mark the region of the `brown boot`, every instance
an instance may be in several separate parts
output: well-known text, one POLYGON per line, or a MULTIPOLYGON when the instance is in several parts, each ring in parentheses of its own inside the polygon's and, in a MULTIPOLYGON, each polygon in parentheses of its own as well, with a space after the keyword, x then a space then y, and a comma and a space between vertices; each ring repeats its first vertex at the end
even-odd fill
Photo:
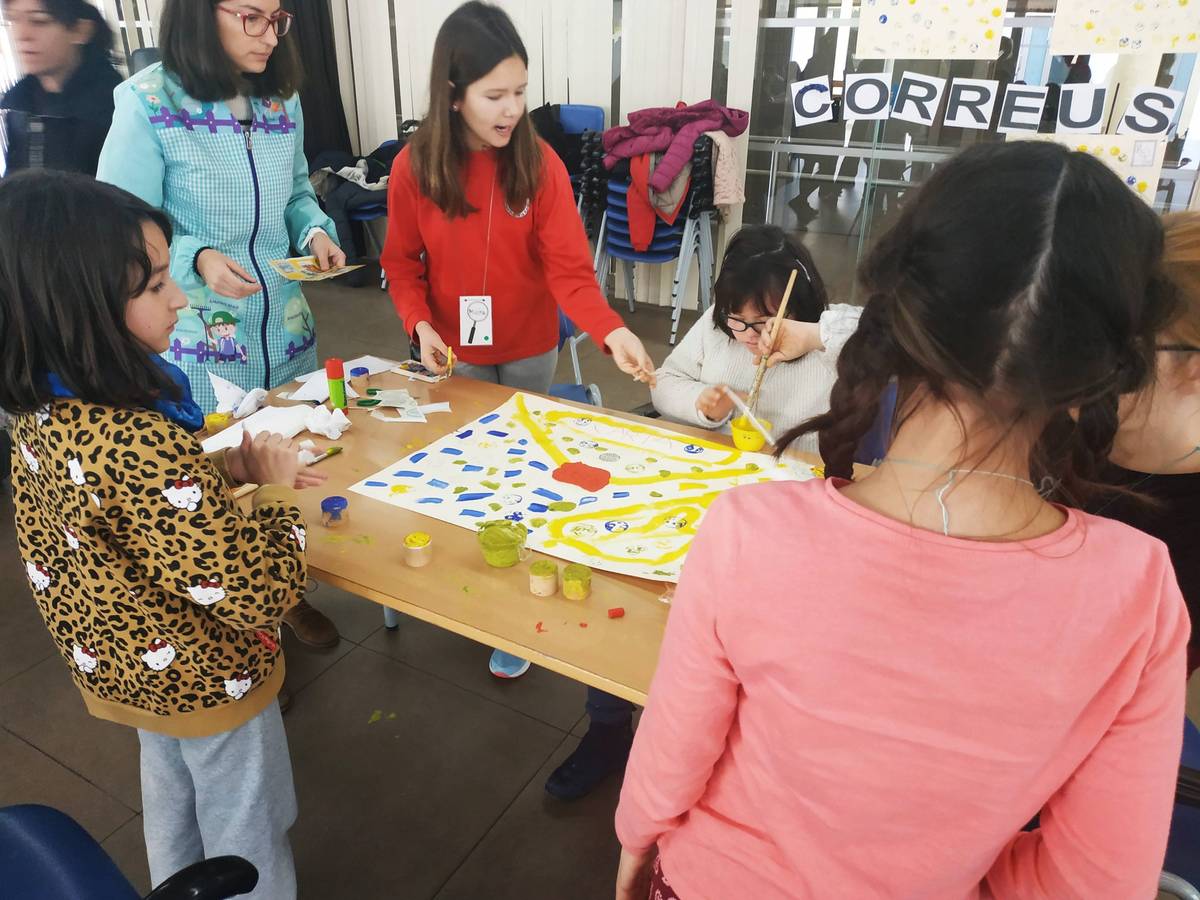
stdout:
POLYGON ((336 646, 340 638, 336 627, 330 619, 313 607, 305 600, 301 600, 283 616, 283 623, 289 627, 301 643, 319 649, 328 649, 336 646))

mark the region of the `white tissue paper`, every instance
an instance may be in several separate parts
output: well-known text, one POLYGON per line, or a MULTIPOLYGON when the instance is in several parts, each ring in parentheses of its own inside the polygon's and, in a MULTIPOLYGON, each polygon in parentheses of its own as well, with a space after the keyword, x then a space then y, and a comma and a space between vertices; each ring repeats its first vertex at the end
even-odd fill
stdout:
POLYGON ((237 406, 234 412, 234 418, 239 419, 244 418, 256 412, 265 406, 268 398, 268 394, 266 390, 261 388, 256 388, 247 393, 237 406))
POLYGON ((246 391, 235 384, 209 371, 207 374, 217 402, 216 411, 221 412, 233 413, 239 406, 247 395, 246 391))
POLYGON ((333 440, 340 438, 344 431, 350 427, 350 420, 341 409, 335 409, 331 412, 326 406, 316 406, 309 411, 303 424, 306 430, 333 440))

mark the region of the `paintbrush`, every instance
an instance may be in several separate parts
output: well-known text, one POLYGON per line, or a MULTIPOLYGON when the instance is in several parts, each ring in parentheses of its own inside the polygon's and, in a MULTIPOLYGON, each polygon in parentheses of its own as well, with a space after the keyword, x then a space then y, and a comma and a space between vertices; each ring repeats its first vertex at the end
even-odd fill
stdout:
POLYGON ((759 391, 767 366, 767 360, 774 351, 776 343, 778 339, 780 323, 785 314, 798 271, 793 269, 790 276, 778 310, 770 326, 771 344, 767 352, 761 357, 746 405, 751 409, 756 408, 759 391))
POLYGON ((727 386, 723 386, 724 391, 730 398, 738 409, 755 430, 757 430, 769 445, 775 446, 775 442, 770 433, 760 421, 753 413, 747 404, 732 390, 727 386))
POLYGON ((311 466, 323 460, 341 453, 343 447, 334 445, 336 446, 331 446, 325 451, 319 455, 315 456, 307 465, 311 466))

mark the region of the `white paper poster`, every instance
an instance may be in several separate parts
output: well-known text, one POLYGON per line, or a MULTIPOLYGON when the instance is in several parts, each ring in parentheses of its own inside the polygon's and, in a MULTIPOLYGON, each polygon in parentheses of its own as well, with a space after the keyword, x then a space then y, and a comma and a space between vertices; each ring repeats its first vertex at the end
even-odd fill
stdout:
POLYGON ((1057 142, 1073 150, 1089 153, 1102 161, 1117 173, 1132 191, 1140 196, 1149 204, 1153 204, 1159 183, 1167 142, 1161 139, 1143 137, 1133 134, 1108 134, 1086 135, 1056 134, 1030 134, 1010 139, 1041 140, 1057 142))
POLYGON ((676 581, 693 537, 709 505, 722 492, 738 485, 813 478, 811 467, 796 460, 780 460, 649 425, 571 407, 519 392, 501 407, 352 486, 353 492, 473 530, 483 521, 504 519, 527 527, 527 547, 602 570, 662 581, 676 581))
POLYGON ((1200 51, 1200 0, 1058 0, 1051 37, 1051 53, 1057 55, 1116 53, 1184 53, 1200 51))
POLYGON ((998 58, 1007 0, 862 0, 855 56, 861 59, 993 59, 998 58))

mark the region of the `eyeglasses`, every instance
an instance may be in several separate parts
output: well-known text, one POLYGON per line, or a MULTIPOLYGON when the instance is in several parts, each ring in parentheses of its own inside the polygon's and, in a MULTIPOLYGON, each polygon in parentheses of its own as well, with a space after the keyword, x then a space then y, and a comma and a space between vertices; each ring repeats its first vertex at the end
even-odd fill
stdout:
POLYGON ((294 16, 288 12, 280 10, 270 16, 254 13, 248 13, 229 9, 219 4, 218 9, 241 19, 243 30, 246 35, 252 37, 262 37, 272 26, 277 37, 281 37, 287 34, 290 29, 294 16))
POLYGON ((769 323, 768 321, 756 322, 748 322, 732 315, 726 316, 726 321, 730 329, 735 332, 740 333, 751 330, 756 334, 761 335, 764 329, 769 323))
POLYGON ((1200 352, 1200 347, 1184 344, 1167 344, 1160 345, 1155 348, 1157 352, 1200 352))

